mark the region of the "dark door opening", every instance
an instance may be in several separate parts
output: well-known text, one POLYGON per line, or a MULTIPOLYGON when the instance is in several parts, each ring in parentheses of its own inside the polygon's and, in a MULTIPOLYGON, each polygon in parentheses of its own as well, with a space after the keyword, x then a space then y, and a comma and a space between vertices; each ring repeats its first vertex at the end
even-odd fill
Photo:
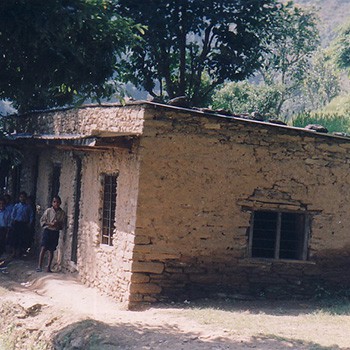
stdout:
POLYGON ((76 165, 75 187, 74 198, 74 212, 73 231, 71 251, 71 261, 77 264, 78 237, 79 224, 80 208, 81 191, 82 171, 82 161, 80 157, 76 156, 75 155, 76 165))

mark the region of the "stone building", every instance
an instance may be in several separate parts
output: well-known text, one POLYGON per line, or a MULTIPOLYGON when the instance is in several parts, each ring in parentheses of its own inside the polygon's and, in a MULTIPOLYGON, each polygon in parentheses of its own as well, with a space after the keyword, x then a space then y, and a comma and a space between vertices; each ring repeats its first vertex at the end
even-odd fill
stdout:
POLYGON ((57 264, 65 271, 77 271, 84 284, 97 287, 130 307, 149 302, 193 298, 215 292, 249 294, 269 297, 310 296, 319 288, 350 288, 350 237, 348 223, 350 214, 350 139, 302 129, 147 102, 140 102, 125 106, 107 105, 35 113, 18 118, 16 131, 8 142, 22 149, 24 156, 21 168, 12 179, 12 186, 35 195, 39 216, 50 203, 52 195, 59 193, 68 218, 67 227, 62 233, 57 254, 57 264))

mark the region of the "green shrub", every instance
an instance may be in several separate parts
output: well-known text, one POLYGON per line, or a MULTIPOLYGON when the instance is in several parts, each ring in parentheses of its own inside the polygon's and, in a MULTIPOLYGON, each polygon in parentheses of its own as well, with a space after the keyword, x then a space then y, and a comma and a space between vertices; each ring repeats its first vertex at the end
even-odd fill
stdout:
POLYGON ((336 132, 350 133, 350 117, 348 116, 335 113, 331 114, 325 113, 300 113, 296 117, 292 119, 292 125, 298 127, 304 127, 309 124, 318 124, 323 126, 328 129, 329 133, 336 132))

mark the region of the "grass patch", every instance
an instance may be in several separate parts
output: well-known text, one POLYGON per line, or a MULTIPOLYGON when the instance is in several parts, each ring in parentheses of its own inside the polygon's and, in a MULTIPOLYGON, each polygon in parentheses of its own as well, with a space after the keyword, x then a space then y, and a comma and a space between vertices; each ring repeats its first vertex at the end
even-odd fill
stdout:
POLYGON ((225 307, 207 306, 193 306, 182 311, 184 316, 201 324, 207 325, 214 329, 224 329, 227 334, 238 335, 247 338, 261 337, 268 339, 284 339, 294 346, 298 343, 309 344, 307 349, 337 349, 350 346, 350 341, 348 335, 348 331, 350 328, 350 302, 337 300, 328 300, 323 303, 313 302, 302 302, 298 303, 283 302, 269 307, 267 301, 260 305, 256 302, 250 306, 248 304, 240 305, 235 303, 225 307))
POLYGON ((296 116, 292 121, 292 125, 296 127, 304 127, 309 124, 316 124, 321 125, 328 129, 329 133, 338 132, 342 132, 348 134, 350 133, 350 117, 347 115, 343 115, 335 113, 331 114, 325 113, 303 113, 296 116))

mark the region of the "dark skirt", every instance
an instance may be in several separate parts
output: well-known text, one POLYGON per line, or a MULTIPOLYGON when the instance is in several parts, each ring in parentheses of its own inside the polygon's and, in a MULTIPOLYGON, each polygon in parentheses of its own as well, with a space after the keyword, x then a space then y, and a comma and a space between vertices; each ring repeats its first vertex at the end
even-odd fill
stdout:
POLYGON ((46 228, 45 228, 43 232, 42 240, 41 242, 41 246, 50 251, 55 251, 57 247, 59 239, 59 231, 50 230, 46 228))

